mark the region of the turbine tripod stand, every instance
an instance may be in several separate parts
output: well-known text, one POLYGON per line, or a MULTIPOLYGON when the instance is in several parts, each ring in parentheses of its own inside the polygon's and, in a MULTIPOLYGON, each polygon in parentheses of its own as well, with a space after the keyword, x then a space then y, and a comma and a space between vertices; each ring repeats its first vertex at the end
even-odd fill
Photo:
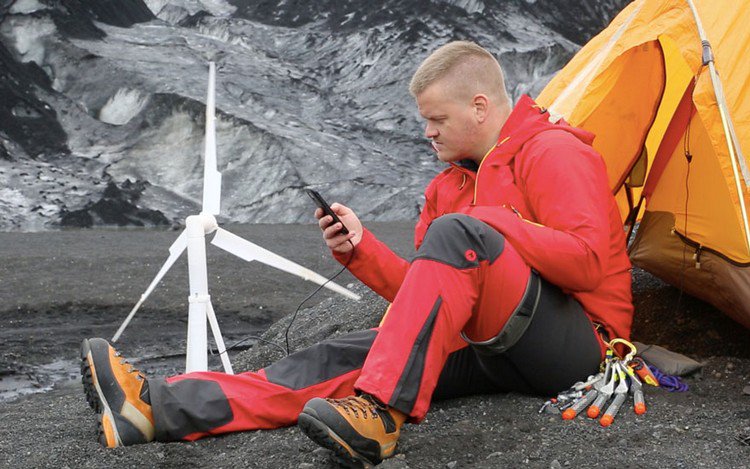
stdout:
POLYGON ((221 174, 217 169, 215 129, 215 64, 210 61, 206 111, 204 182, 202 208, 201 214, 186 217, 186 227, 170 247, 168 258, 112 338, 112 343, 117 341, 135 314, 175 262, 187 248, 190 295, 188 299, 189 304, 186 361, 186 373, 207 370, 208 343, 207 338, 207 320, 215 340, 225 372, 233 374, 231 365, 211 301, 208 288, 206 236, 216 233, 210 243, 248 262, 256 260, 260 262, 316 283, 354 300, 361 299, 358 295, 312 271, 219 227, 215 217, 220 212, 221 174))

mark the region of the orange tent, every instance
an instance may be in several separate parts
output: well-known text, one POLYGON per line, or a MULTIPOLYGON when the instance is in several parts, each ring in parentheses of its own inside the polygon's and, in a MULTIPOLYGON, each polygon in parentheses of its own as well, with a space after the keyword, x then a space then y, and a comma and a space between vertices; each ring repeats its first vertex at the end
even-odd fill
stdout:
POLYGON ((611 187, 617 198, 625 225, 641 221, 629 252, 634 264, 708 302, 750 329, 750 170, 750 163, 742 149, 750 150, 750 62, 746 55, 750 47, 750 4, 742 0, 636 0, 625 8, 604 31, 590 41, 548 85, 536 100, 555 116, 562 116, 572 124, 596 133, 595 147, 606 160, 611 187))

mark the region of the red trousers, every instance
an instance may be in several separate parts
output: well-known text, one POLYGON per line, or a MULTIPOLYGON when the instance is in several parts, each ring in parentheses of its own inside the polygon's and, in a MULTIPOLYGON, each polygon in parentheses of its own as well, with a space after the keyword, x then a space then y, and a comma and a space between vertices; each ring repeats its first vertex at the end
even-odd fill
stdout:
POLYGON ((531 270, 502 235, 480 221, 464 215, 450 215, 434 220, 381 327, 328 340, 293 354, 260 371, 232 375, 216 372, 199 372, 148 381, 158 440, 193 439, 228 432, 294 425, 305 403, 313 397, 342 397, 362 391, 410 415, 412 422, 421 421, 434 398, 502 391, 553 393, 592 373, 598 366, 602 351, 588 319, 576 301, 542 280, 541 297, 531 298, 536 312, 521 340, 507 352, 493 355, 468 345, 460 333, 475 343, 496 337, 523 303, 528 305, 531 270))

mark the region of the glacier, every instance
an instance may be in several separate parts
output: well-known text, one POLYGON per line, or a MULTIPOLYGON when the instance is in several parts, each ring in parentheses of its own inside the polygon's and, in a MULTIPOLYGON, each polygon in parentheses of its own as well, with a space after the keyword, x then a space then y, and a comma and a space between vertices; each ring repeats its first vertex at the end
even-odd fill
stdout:
POLYGON ((436 47, 453 39, 471 39, 490 49, 504 65, 511 95, 536 94, 590 36, 602 28, 627 2, 623 0, 453 0, 405 1, 199 0, 5 0, 0 11, 0 230, 42 231, 68 226, 172 226, 200 210, 202 183, 202 152, 207 62, 217 62, 217 134, 219 169, 224 175, 221 222, 260 223, 311 223, 312 209, 301 188, 313 186, 329 200, 348 204, 365 220, 385 221, 415 219, 425 184, 442 168, 422 136, 422 125, 406 86, 420 60, 436 47))

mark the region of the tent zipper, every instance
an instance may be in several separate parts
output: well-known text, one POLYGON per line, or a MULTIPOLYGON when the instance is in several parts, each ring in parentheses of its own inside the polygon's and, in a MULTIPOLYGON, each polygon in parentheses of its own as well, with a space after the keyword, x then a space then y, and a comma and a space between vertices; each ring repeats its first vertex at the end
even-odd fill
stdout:
POLYGON ((701 256, 704 252, 708 252, 737 267, 750 267, 750 262, 744 263, 738 262, 715 250, 704 246, 680 233, 673 227, 672 232, 686 245, 694 249, 693 258, 696 263, 696 269, 701 269, 701 256))
POLYGON ((697 270, 701 268, 700 258, 702 251, 702 245, 699 245, 696 249, 695 254, 694 252, 693 258, 695 262, 695 266, 697 270))

